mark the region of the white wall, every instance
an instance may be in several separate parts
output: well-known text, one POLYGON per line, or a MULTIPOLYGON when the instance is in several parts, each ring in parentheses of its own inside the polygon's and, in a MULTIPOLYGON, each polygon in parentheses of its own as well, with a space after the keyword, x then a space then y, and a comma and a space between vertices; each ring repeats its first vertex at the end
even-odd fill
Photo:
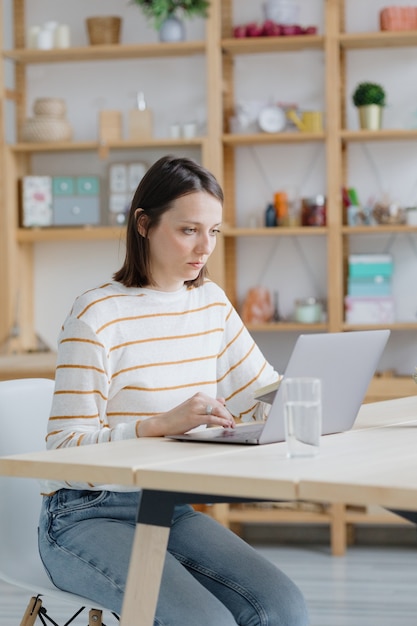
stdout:
MULTIPOLYGON (((197 58, 37 65, 28 69, 28 117, 35 98, 45 96, 64 97, 76 140, 91 140, 97 137, 97 112, 103 108, 114 108, 126 113, 134 104, 135 91, 144 90, 155 119, 155 137, 167 136, 170 123, 195 119, 204 127, 206 92, 203 58, 197 58)), ((44 340, 53 348, 62 321, 78 293, 109 278, 122 262, 123 250, 119 242, 42 243, 35 246, 36 328, 44 340)), ((281 313, 291 315, 295 298, 310 295, 326 297, 326 261, 325 238, 290 240, 242 239, 238 244, 239 275, 238 294, 241 302, 249 287, 261 283, 279 292, 281 313)), ((316 143, 299 146, 256 146, 239 148, 236 153, 238 222, 242 225, 255 213, 260 219, 275 190, 287 189, 302 196, 323 193, 325 189, 324 148, 316 143)), ((303 108, 323 108, 324 63, 321 51, 291 54, 242 56, 236 58, 236 99, 243 102, 296 102, 303 108)), ((370 80, 384 84, 389 97, 384 120, 385 127, 417 127, 417 48, 395 50, 357 51, 348 53, 347 111, 349 128, 357 128, 356 112, 349 96, 358 81, 370 80)), ((377 143, 350 148, 349 184, 357 188, 362 200, 386 192, 403 203, 417 203, 417 146, 413 143, 377 143)), ((122 42, 127 43, 157 41, 157 34, 146 22, 138 8, 123 0, 91 0, 71 4, 71 11, 63 0, 27 0, 27 25, 41 24, 50 18, 70 25, 73 45, 87 45, 85 17, 112 13, 123 17, 122 42)), ((398 320, 417 320, 417 243, 414 235, 355 237, 351 243, 355 252, 391 251, 395 261, 394 293, 396 297, 398 320)), ((77 153, 66 159, 42 154, 34 159, 35 173, 105 173, 106 165, 91 154, 77 153)), ((410 373, 417 361, 415 332, 397 332, 391 340, 382 367, 394 366, 402 373, 410 373)), ((378 11, 387 4, 384 0, 348 0, 346 30, 366 31, 378 29, 378 11)), ((257 333, 256 337, 267 356, 283 368, 294 335, 257 333)), ((321 33, 324 22, 322 0, 299 0, 301 24, 318 24, 321 33)), ((235 0, 234 21, 240 23, 262 19, 261 0, 235 0)), ((204 25, 202 20, 187 21, 188 40, 203 37, 204 25)), ((161 152, 149 150, 127 158, 143 158, 151 163, 161 152)), ((189 151, 190 156, 198 157, 198 152, 189 151)), ((389 3, 403 5, 403 0, 389 3)))

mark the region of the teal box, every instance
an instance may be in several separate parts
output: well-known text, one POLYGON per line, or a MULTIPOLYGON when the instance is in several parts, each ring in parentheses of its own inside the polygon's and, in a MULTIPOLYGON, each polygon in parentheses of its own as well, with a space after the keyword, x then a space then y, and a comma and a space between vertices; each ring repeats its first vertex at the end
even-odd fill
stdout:
POLYGON ((369 255, 350 255, 349 260, 349 278, 362 278, 367 277, 371 278, 380 276, 383 277, 388 277, 392 276, 393 270, 393 263, 391 255, 381 254, 369 255))
POLYGON ((76 186, 77 184, 76 193, 79 195, 87 195, 89 196, 98 195, 100 191, 100 185, 98 176, 79 176, 76 180, 76 186))
POLYGON ((53 177, 52 182, 52 188, 54 196, 70 196, 74 195, 75 191, 75 182, 73 177, 53 177))
POLYGON ((379 275, 373 278, 348 278, 348 296, 365 297, 385 297, 391 295, 391 281, 389 277, 379 275))

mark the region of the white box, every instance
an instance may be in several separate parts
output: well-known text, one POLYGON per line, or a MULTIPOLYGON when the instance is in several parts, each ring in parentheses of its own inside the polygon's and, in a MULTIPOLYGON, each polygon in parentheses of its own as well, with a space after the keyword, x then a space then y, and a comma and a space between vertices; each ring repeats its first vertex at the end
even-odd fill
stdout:
POLYGON ((23 227, 37 227, 50 226, 53 221, 52 192, 52 177, 48 176, 25 176, 22 180, 22 216, 21 221, 23 227))
POLYGON ((109 187, 110 193, 128 193, 128 172, 127 165, 123 164, 112 164, 109 168, 109 187))
POLYGON ((146 164, 141 162, 136 162, 138 163, 133 163, 129 164, 128 182, 129 191, 134 192, 136 191, 137 187, 142 179, 148 168, 146 164))
POLYGON ((347 296, 345 300, 346 323, 351 324, 392 324, 395 320, 394 299, 391 297, 355 297, 347 296))

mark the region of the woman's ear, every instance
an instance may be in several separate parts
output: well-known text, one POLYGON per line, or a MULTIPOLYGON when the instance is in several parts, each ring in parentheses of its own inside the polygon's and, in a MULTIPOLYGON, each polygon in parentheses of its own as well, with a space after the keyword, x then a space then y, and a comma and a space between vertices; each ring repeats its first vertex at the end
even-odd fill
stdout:
POLYGON ((146 238, 147 236, 147 217, 143 210, 144 209, 139 208, 135 210, 135 216, 137 228, 138 233, 143 237, 146 238))

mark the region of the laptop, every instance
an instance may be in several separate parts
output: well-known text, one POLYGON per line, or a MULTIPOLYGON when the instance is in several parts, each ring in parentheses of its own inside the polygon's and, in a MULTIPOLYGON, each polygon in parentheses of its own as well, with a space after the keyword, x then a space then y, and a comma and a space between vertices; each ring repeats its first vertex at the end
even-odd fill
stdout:
MULTIPOLYGON (((352 428, 371 380, 390 335, 390 330, 378 330, 300 335, 296 342, 286 368, 284 377, 316 377, 322 380, 322 435, 346 431, 352 428)), ((186 441, 257 445, 283 441, 285 437, 283 397, 279 387, 272 394, 270 389, 264 388, 255 393, 255 398, 272 403, 267 421, 238 425, 233 430, 216 427, 193 431, 182 435, 169 436, 168 438, 186 441)))

